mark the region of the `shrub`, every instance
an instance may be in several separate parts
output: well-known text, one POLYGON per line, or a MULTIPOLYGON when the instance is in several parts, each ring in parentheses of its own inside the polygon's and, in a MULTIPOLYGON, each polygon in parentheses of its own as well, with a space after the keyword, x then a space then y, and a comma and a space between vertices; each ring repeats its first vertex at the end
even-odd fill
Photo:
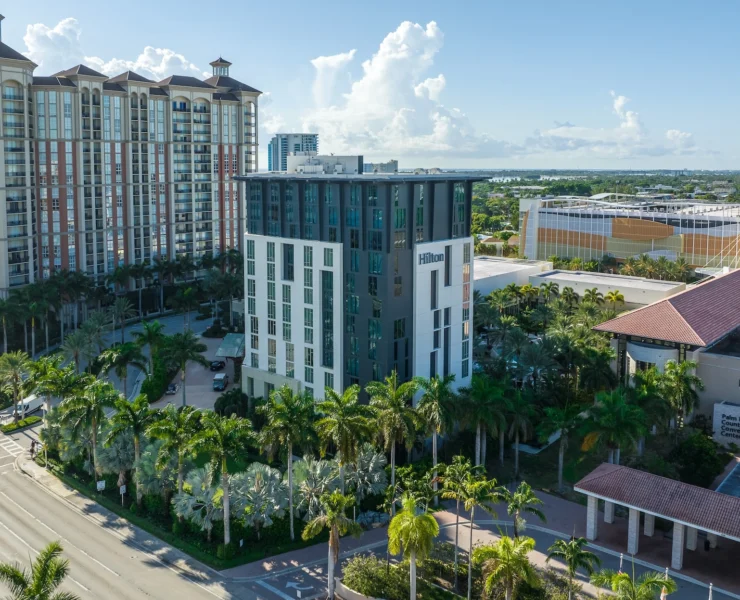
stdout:
POLYGON ((160 357, 155 356, 154 363, 153 373, 147 376, 141 387, 141 393, 145 395, 150 403, 158 401, 163 396, 166 389, 172 379, 177 372, 177 367, 167 367, 160 357))
POLYGON ((220 395, 214 405, 214 411, 222 416, 228 416, 234 414, 240 417, 247 417, 248 407, 248 397, 239 388, 235 387, 220 395))
POLYGON ((227 545, 223 544, 218 544, 217 551, 217 558, 222 559, 228 559, 234 557, 234 547, 231 543, 227 545))
POLYGON ((374 556, 368 556, 358 555, 345 562, 342 568, 344 585, 357 592, 366 596, 391 600, 396 599, 408 598, 409 594, 408 579, 401 569, 395 567, 388 569, 386 562, 374 556))
POLYGON ((702 433, 696 432, 683 439, 669 455, 669 459, 676 467, 681 481, 702 487, 708 487, 723 470, 729 459, 729 455, 721 451, 720 446, 714 440, 702 433))
POLYGON ((31 426, 41 421, 43 419, 38 416, 30 416, 15 423, 11 423, 0 427, 0 431, 4 433, 11 433, 18 430, 31 426))

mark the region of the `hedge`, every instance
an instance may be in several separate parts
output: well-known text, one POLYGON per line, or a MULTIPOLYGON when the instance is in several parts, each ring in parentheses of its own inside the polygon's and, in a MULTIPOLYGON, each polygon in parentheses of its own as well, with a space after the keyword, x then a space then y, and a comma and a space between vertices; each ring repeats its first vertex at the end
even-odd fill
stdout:
POLYGON ((30 416, 17 422, 13 423, 0 427, 0 431, 7 434, 24 428, 29 427, 43 420, 38 416, 30 416))

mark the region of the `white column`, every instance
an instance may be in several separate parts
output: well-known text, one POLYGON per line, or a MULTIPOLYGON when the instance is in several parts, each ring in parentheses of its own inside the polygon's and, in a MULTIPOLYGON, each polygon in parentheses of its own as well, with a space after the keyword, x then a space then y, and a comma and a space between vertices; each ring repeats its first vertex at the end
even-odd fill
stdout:
POLYGON ((604 510, 604 522, 606 523, 613 524, 614 520, 614 512, 615 506, 613 502, 605 501, 604 510))
POLYGON ((586 536, 588 540, 592 541, 597 538, 598 524, 598 499, 592 496, 588 496, 587 507, 587 529, 586 536))
POLYGON ((685 526, 674 521, 673 530, 672 551, 671 568, 675 570, 681 570, 683 565, 684 540, 685 534, 685 526))
POLYGON ((638 552, 639 546, 639 538, 640 512, 639 510, 630 508, 629 511, 628 536, 628 553, 635 556, 638 552))
POLYGON ((646 513, 644 517, 644 535, 651 538, 654 534, 655 524, 655 516, 651 514, 646 513))
POLYGON ((712 550, 713 549, 717 548, 717 534, 711 533, 707 533, 707 538, 709 542, 709 546, 712 550))
POLYGON ((697 547, 697 542, 698 530, 693 527, 686 527, 686 547, 688 550, 695 551, 697 547))

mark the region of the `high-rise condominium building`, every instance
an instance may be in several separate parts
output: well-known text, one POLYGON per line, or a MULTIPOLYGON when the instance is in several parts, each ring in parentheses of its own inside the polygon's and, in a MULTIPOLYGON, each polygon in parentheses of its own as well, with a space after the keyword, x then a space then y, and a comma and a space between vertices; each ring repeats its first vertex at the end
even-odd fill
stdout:
POLYGON ((259 91, 228 76, 230 63, 221 58, 211 63, 214 75, 206 81, 178 74, 156 82, 130 71, 110 78, 82 64, 50 76, 34 76, 35 64, 23 55, 0 42, 0 84, 2 88, 2 123, 0 151, 4 167, 0 172, 0 293, 50 275, 55 269, 79 270, 93 276, 103 276, 122 264, 138 263, 161 256, 172 258, 187 255, 194 259, 241 245, 245 222, 238 184, 233 177, 257 171, 257 106, 259 91))
POLYGON ((276 133, 268 145, 268 171, 287 171, 288 165, 288 155, 292 153, 307 152, 318 153, 318 134, 304 133, 276 133))
POLYGON ((341 392, 349 385, 381 380, 395 370, 402 382, 412 377, 455 374, 455 386, 469 385, 471 373, 473 307, 472 302, 473 240, 470 235, 472 178, 462 176, 261 174, 246 176, 247 219, 245 281, 247 350, 242 373, 243 390, 251 396, 266 396, 271 389, 287 384, 295 390, 307 390, 320 399, 326 386, 341 392))

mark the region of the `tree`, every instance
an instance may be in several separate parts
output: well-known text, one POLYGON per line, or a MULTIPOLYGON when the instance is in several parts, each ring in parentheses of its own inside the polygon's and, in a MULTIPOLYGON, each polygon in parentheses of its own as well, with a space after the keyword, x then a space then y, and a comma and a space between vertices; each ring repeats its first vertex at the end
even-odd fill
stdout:
POLYGON ((136 463, 134 438, 130 430, 122 430, 117 436, 110 438, 108 426, 101 431, 101 437, 105 439, 105 443, 98 448, 98 468, 101 474, 118 474, 117 487, 119 488, 125 485, 127 480, 126 474, 134 468, 136 463))
MULTIPOLYGON (((24 381, 30 373, 31 367, 31 361, 26 353, 21 351, 15 351, 3 354, 0 358, 0 386, 11 395, 13 402, 13 417, 16 422, 18 419, 18 405, 23 399, 23 393, 24 381)), ((25 402, 22 408, 22 414, 21 418, 25 418, 25 402)))
POLYGON ((190 312, 199 306, 199 302, 197 298, 195 289, 189 286, 187 287, 179 287, 175 296, 170 297, 169 301, 172 308, 179 313, 184 313, 185 317, 183 323, 183 330, 184 334, 189 329, 190 317, 190 312))
POLYGON ((167 346, 167 360, 178 368, 180 372, 181 385, 182 391, 182 406, 186 406, 186 370, 188 362, 196 362, 204 366, 208 366, 208 362, 202 354, 207 351, 207 346, 198 340, 197 336, 189 329, 184 333, 177 333, 170 337, 167 346))
POLYGON ((63 416, 63 422, 71 426, 72 439, 76 441, 83 433, 87 433, 91 436, 92 448, 92 461, 93 471, 96 476, 100 474, 97 457, 99 429, 106 417, 106 409, 114 406, 119 396, 110 383, 98 380, 94 380, 87 385, 80 395, 67 398, 60 405, 63 416))
POLYGON ((106 374, 113 370, 123 385, 124 398, 128 400, 127 384, 128 368, 132 366, 144 371, 146 370, 145 358, 141 352, 140 348, 135 342, 126 342, 121 344, 115 345, 105 351, 99 356, 102 364, 102 369, 106 374))
POLYGON ((417 410, 429 433, 432 435, 432 454, 434 474, 433 488, 435 492, 435 505, 438 505, 438 497, 436 493, 438 488, 437 475, 437 465, 438 461, 437 450, 437 437, 452 423, 452 400, 454 396, 451 386, 455 379, 455 374, 449 374, 441 378, 436 375, 430 379, 418 377, 415 380, 419 388, 423 393, 417 405, 417 410))
POLYGON ((354 491, 355 498, 358 502, 369 496, 383 493, 388 486, 388 482, 385 468, 388 463, 384 453, 375 449, 371 444, 366 442, 359 450, 355 463, 349 465, 346 475, 348 487, 354 491))
POLYGON ((599 557, 591 552, 584 549, 588 544, 587 540, 582 537, 572 537, 569 541, 557 540, 548 548, 547 562, 553 559, 559 559, 565 564, 567 569, 569 582, 569 600, 571 596, 573 585, 578 569, 583 569, 589 576, 593 575, 595 568, 600 567, 601 561, 599 557))
POLYGON ((634 562, 632 576, 626 573, 605 569, 591 576, 591 583, 596 586, 609 589, 613 592, 616 600, 654 600, 664 590, 669 594, 676 592, 678 588, 674 580, 656 572, 647 572, 635 579, 634 562))
POLYGON ((532 514, 539 518, 543 523, 546 523, 546 518, 543 512, 538 507, 544 503, 534 493, 530 485, 525 482, 521 482, 515 491, 511 492, 507 488, 503 494, 503 499, 507 505, 507 513, 514 518, 514 533, 515 537, 519 537, 519 532, 523 530, 525 522, 522 517, 522 513, 527 513, 532 514))
POLYGON ((615 309, 617 304, 624 304, 625 300, 624 295, 618 290, 610 290, 604 297, 604 301, 612 305, 612 308, 615 309))
MULTIPOLYGON (((379 436, 384 444, 386 451, 390 451, 391 463, 391 487, 395 488, 395 448, 397 443, 405 443, 409 450, 412 446, 419 417, 409 403, 418 386, 414 380, 398 385, 398 373, 394 370, 383 382, 374 381, 367 384, 366 391, 370 397, 370 406, 374 409, 379 436)), ((396 511, 392 505, 391 512, 396 511)))
POLYGON ((218 496, 223 492, 216 483, 216 466, 208 464, 204 467, 191 470, 187 476, 188 487, 177 493, 173 500, 174 509, 177 516, 191 521, 206 531, 208 543, 212 538, 212 530, 216 521, 225 520, 226 510, 223 502, 227 497, 224 490, 221 503, 218 496))
POLYGON ((129 265, 129 276, 135 280, 137 291, 138 289, 138 308, 139 318, 143 320, 142 297, 142 291, 145 286, 145 281, 149 276, 151 272, 149 265, 148 259, 141 263, 137 263, 129 265))
POLYGON ((130 276, 130 265, 120 265, 115 267, 113 271, 106 277, 106 285, 113 285, 116 294, 122 293, 123 289, 128 287, 130 276))
POLYGON ((162 441, 157 462, 160 468, 164 467, 171 459, 173 455, 177 457, 177 490, 180 494, 183 490, 185 460, 192 453, 194 441, 200 429, 201 412, 191 407, 185 406, 178 408, 173 405, 169 404, 157 414, 157 418, 149 426, 146 431, 147 436, 162 441))
POLYGON ((345 494, 345 470, 348 465, 357 461, 359 450, 363 443, 370 438, 372 431, 370 420, 372 412, 367 406, 360 403, 359 398, 360 389, 358 385, 351 385, 340 395, 330 387, 325 388, 325 400, 318 404, 317 409, 321 417, 315 424, 315 428, 322 443, 322 452, 326 452, 327 445, 331 444, 336 448, 339 467, 340 491, 345 494))
POLYGON ((608 449, 608 463, 620 464, 620 448, 634 445, 645 429, 645 415, 642 409, 628 402, 624 390, 616 390, 612 392, 604 392, 597 394, 595 404, 590 408, 588 417, 584 422, 584 429, 585 435, 582 445, 583 451, 589 451, 595 447, 604 446, 608 449))
POLYGON ((338 484, 335 461, 317 460, 308 454, 294 464, 294 480, 298 489, 299 501, 295 512, 303 512, 304 520, 308 522, 320 514, 322 496, 335 490, 338 484))
MULTIPOLYGON (((508 402, 505 398, 505 389, 497 382, 485 375, 477 374, 472 377, 471 387, 463 390, 463 396, 466 400, 462 413, 464 422, 475 427, 476 431, 475 452, 475 463, 477 467, 485 462, 485 443, 488 429, 502 441, 505 434, 508 402)), ((503 455, 503 443, 500 443, 500 454, 503 455)))
POLYGON ((201 419, 203 430, 195 437, 194 446, 197 450, 209 453, 213 464, 221 466, 221 486, 223 490, 224 536, 224 546, 228 546, 230 542, 230 531, 229 476, 227 464, 228 460, 244 452, 245 447, 251 439, 253 434, 250 421, 233 416, 223 417, 211 412, 205 412, 201 419))
POLYGON ((7 326, 9 321, 14 322, 18 317, 18 307, 13 298, 0 298, 0 322, 2 326, 3 336, 3 353, 8 354, 8 345, 7 326))
POLYGON ((705 386, 702 380, 694 374, 698 364, 693 361, 685 361, 678 363, 673 360, 666 362, 662 379, 662 391, 664 396, 669 402, 681 420, 690 414, 699 404, 699 398, 698 391, 703 390, 705 386))
POLYGON ((603 293, 597 290, 599 289, 595 287, 594 288, 586 289, 583 296, 583 301, 587 303, 591 303, 596 305, 600 305, 604 303, 604 298, 603 293))
POLYGON ((18 564, 0 564, 0 580, 7 585, 11 593, 9 600, 79 600, 79 597, 68 592, 56 592, 57 588, 61 586, 69 572, 69 561, 61 558, 63 549, 59 542, 50 542, 39 554, 36 560, 32 562, 30 571, 23 568, 18 564))
POLYGON ((155 256, 153 259, 152 272, 157 274, 157 281, 159 289, 159 310, 161 314, 164 310, 164 288, 165 280, 169 280, 174 275, 175 269, 175 265, 168 257, 163 255, 164 256, 155 256))
POLYGON ((510 415, 509 437, 514 439, 515 459, 515 464, 514 477, 518 479, 519 473, 519 444, 522 437, 526 440, 531 432, 534 418, 536 413, 532 397, 529 393, 516 390, 513 394, 509 401, 510 415))
POLYGON ((155 355, 161 348, 166 338, 164 331, 164 325, 156 320, 142 323, 142 331, 136 331, 132 333, 132 336, 141 349, 147 345, 149 349, 149 354, 148 359, 149 369, 148 373, 151 375, 154 370, 153 360, 155 355))
POLYGON ((246 472, 237 474, 233 477, 232 486, 234 498, 234 512, 244 517, 246 525, 254 528, 260 541, 262 527, 273 525, 272 517, 278 518, 282 517, 289 502, 289 490, 282 477, 280 471, 263 464, 254 462, 250 465, 246 472))
POLYGON ((83 330, 77 330, 67 335, 61 347, 62 352, 66 358, 74 362, 76 373, 80 374, 80 365, 82 358, 87 358, 90 354, 92 349, 88 338, 83 330))
POLYGON ((570 287, 564 287, 562 291, 560 296, 562 300, 566 302, 566 303, 570 308, 578 304, 579 298, 578 294, 570 287))
POLYGON ((544 418, 541 422, 539 429, 541 437, 546 439, 554 433, 560 433, 558 456, 558 490, 562 492, 564 488, 563 477, 565 452, 567 448, 570 434, 580 425, 581 421, 580 413, 583 411, 577 404, 567 403, 562 407, 546 407, 544 410, 544 418))
POLYGON ((358 538, 363 530, 357 523, 345 516, 345 511, 354 504, 354 498, 342 494, 336 491, 332 493, 324 495, 321 502, 323 513, 308 523, 302 532, 302 538, 307 541, 315 537, 325 529, 329 529, 328 558, 328 600, 333 600, 335 587, 334 576, 335 566, 339 556, 340 536, 350 534, 358 538))
POLYGON ((417 560, 422 561, 432 551, 433 541, 439 534, 439 525, 433 516, 426 510, 419 509, 413 497, 406 495, 402 501, 402 509, 390 522, 388 532, 389 551, 393 554, 398 554, 402 551, 405 558, 410 560, 410 600, 416 600, 416 574, 417 560))
POLYGON ((611 366, 615 356, 614 350, 609 346, 604 347, 592 346, 586 346, 581 349, 580 353, 578 370, 579 374, 578 381, 579 386, 583 389, 590 392, 597 392, 611 388, 617 383, 617 378, 611 366))
POLYGON ((36 319, 42 318, 47 309, 46 302, 42 299, 37 300, 32 300, 25 306, 26 313, 26 317, 31 320, 31 333, 32 347, 31 356, 36 357, 36 338, 35 334, 36 330, 36 319))
POLYGON ((554 350, 552 342, 546 338, 541 343, 533 343, 526 346, 523 352, 517 369, 523 381, 527 376, 531 376, 532 380, 532 387, 536 387, 543 376, 551 372, 556 369, 558 365, 554 358, 554 350))
POLYGON ((485 592, 490 596, 496 586, 503 586, 505 594, 505 600, 515 600, 517 588, 520 583, 536 584, 537 574, 528 557, 529 553, 534 550, 535 542, 532 538, 524 537, 513 539, 504 535, 497 543, 475 549, 475 561, 483 563, 483 569, 485 580, 485 592))
POLYGON ((131 302, 126 297, 117 297, 111 308, 111 312, 114 323, 116 322, 120 323, 121 329, 121 344, 125 343, 125 325, 127 319, 135 317, 137 314, 131 302))
POLYGON ((265 415, 266 423, 260 434, 261 445, 266 448, 270 457, 276 455, 283 447, 287 452, 287 466, 289 493, 290 528, 291 540, 295 540, 293 498, 294 494, 293 477, 293 450, 295 446, 307 447, 313 439, 314 399, 306 392, 294 393, 287 384, 271 393, 266 403, 259 408, 260 412, 265 415))
MULTIPOLYGON (((119 398, 115 404, 116 412, 111 418, 111 428, 105 445, 109 445, 119 436, 130 433, 133 437, 134 447, 134 454, 137 482, 140 478, 139 467, 141 456, 141 439, 157 415, 149 407, 148 398, 141 393, 131 403, 125 398, 119 398)), ((136 496, 137 504, 140 508, 143 500, 142 491, 137 484, 136 496)))
POLYGON ((554 297, 557 298, 559 295, 559 285, 555 282, 550 281, 540 285, 539 290, 545 304, 549 304, 550 300, 554 297))
POLYGON ((36 393, 44 395, 45 401, 44 416, 51 409, 51 398, 57 390, 57 383, 62 376, 61 364, 64 356, 58 355, 44 356, 35 361, 30 361, 30 375, 25 385, 36 393))
POLYGON ((98 353, 102 353, 103 348, 105 344, 105 337, 107 332, 108 326, 112 324, 111 319, 112 313, 102 310, 94 312, 86 319, 81 328, 82 331, 86 337, 90 348, 97 347, 98 353))

